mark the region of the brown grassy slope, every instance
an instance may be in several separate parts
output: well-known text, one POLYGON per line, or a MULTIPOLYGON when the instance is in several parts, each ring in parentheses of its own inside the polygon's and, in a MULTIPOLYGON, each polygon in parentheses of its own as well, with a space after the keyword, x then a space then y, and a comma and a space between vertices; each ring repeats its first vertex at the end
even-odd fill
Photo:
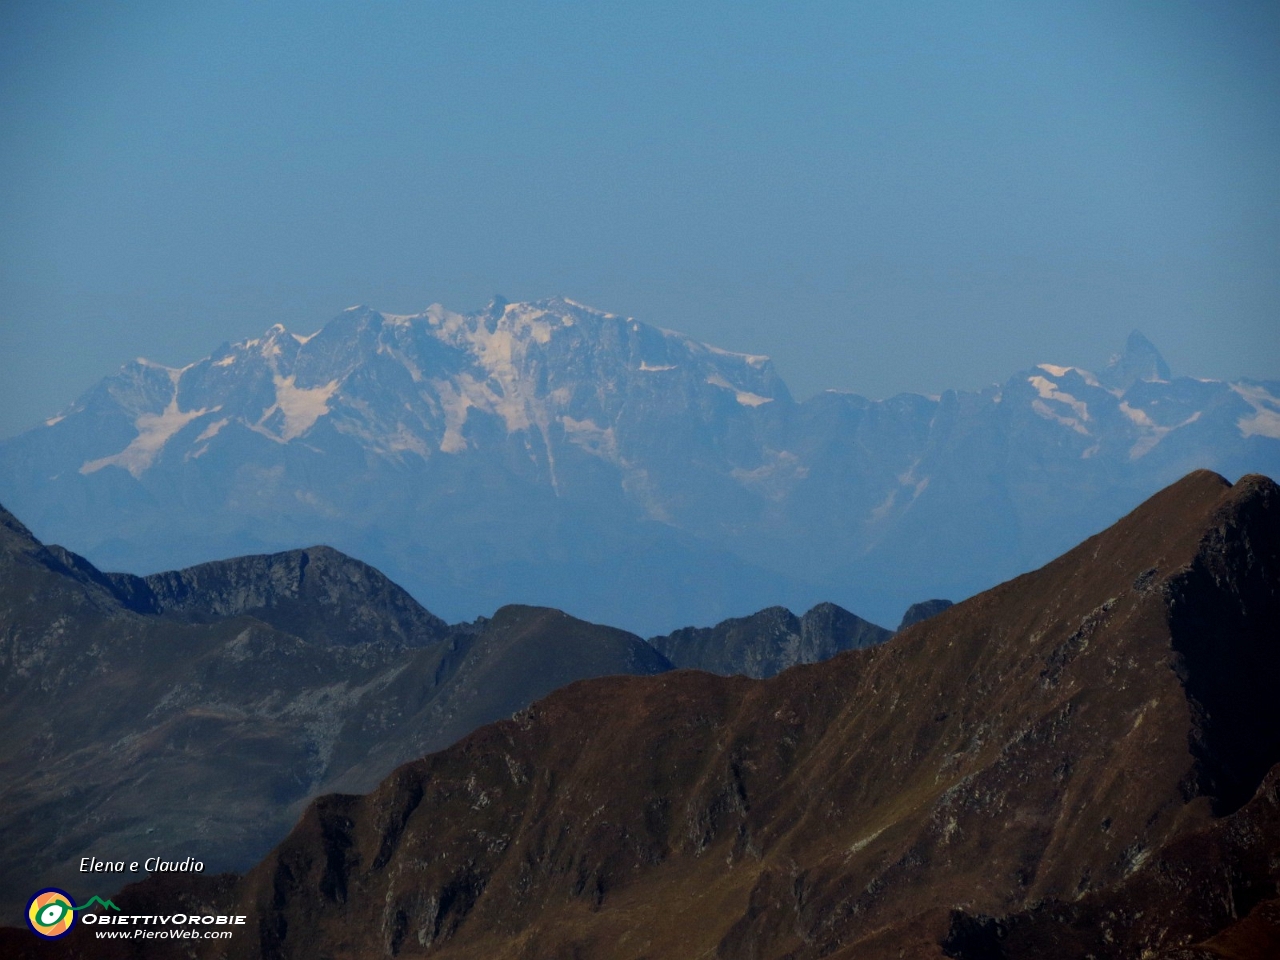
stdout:
MULTIPOLYGON (((890 643, 758 682, 689 672, 577 683, 442 752, 402 767, 370 795, 321 797, 286 841, 230 891, 202 895, 251 913, 252 930, 208 954, 243 957, 678 958, 943 957, 1045 957, 1079 957, 1080 936, 1099 942, 1095 957, 1148 956, 1229 932, 1254 903, 1274 897, 1279 834, 1274 784, 1256 789, 1280 755, 1280 716, 1268 693, 1280 688, 1280 490, 1266 478, 1247 477, 1234 486, 1200 471, 1160 493, 1120 522, 1039 571, 1013 580, 905 631, 890 643), (1096 918, 1147 901, 1146 910, 1103 937, 1096 918), (1220 870, 1235 871, 1246 902, 1220 908, 1220 870)), ((121 903, 162 906, 175 892, 153 882, 126 891, 121 903)))

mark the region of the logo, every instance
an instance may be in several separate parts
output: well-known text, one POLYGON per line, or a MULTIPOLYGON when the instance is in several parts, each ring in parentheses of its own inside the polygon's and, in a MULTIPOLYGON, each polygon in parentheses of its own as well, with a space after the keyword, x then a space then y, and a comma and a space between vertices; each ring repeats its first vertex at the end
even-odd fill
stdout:
POLYGON ((68 893, 55 888, 46 888, 36 893, 29 902, 27 910, 28 924, 37 935, 49 939, 56 939, 66 935, 74 925, 76 919, 74 902, 68 893))
POLYGON ((56 888, 46 888, 36 893, 28 903, 27 914, 28 924, 35 933, 47 939, 57 939, 67 934, 74 925, 77 913, 96 905, 119 912, 119 908, 111 901, 95 896, 84 904, 77 906, 69 894, 56 888))

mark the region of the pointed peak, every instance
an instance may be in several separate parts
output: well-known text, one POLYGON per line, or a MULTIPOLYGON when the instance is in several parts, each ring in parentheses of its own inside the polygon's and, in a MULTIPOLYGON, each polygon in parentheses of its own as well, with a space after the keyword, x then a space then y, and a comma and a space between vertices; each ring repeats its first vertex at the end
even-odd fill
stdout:
POLYGON ((1127 336, 1125 347, 1125 355, 1143 355, 1154 352, 1158 352, 1153 344, 1141 331, 1135 329, 1127 336))
POLYGON ((1137 329, 1128 334, 1123 353, 1113 356, 1098 378, 1109 387, 1124 389, 1139 381, 1166 381, 1172 378, 1170 369, 1159 351, 1146 336, 1137 329))

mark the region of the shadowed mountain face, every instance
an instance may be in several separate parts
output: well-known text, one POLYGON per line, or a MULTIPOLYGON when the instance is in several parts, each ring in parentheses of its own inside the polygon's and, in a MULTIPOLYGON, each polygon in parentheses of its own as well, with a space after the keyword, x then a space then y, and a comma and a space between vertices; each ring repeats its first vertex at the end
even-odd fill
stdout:
POLYGON ((799 618, 783 607, 772 607, 747 617, 730 619, 710 628, 685 628, 669 635, 651 638, 650 643, 677 667, 698 669, 726 676, 742 675, 759 679, 773 676, 794 665, 824 661, 842 651, 870 646, 886 641, 892 633, 833 604, 827 603, 816 606, 799 618))
POLYGON ((13 516, 0 509, 0 783, 0 907, 14 920, 35 876, 77 892, 88 882, 97 890, 137 877, 84 877, 75 869, 81 856, 128 861, 180 849, 215 869, 249 866, 285 834, 308 799, 327 789, 368 790, 400 762, 446 746, 483 723, 506 716, 558 687, 582 677, 668 670, 671 665, 638 637, 539 608, 504 607, 491 619, 449 628, 373 568, 323 546, 271 556, 241 558, 145 578, 103 573, 69 551, 40 544, 13 516))
POLYGON ((390 646, 413 647, 439 642, 450 634, 448 625, 422 608, 412 597, 373 568, 324 546, 272 555, 235 558, 142 578, 124 574, 106 575, 126 604, 139 612, 164 614, 198 624, 246 614, 286 632, 341 645, 355 645, 376 641, 390 646))
MULTIPOLYGON (((145 577, 104 573, 62 547, 41 545, 12 515, 0 509, 0 730, 0 909, 13 919, 35 876, 77 891, 88 881, 74 869, 82 856, 131 861, 146 851, 180 849, 215 869, 246 868, 286 834, 308 800, 322 792, 368 790, 399 764, 451 744, 483 723, 506 717, 553 690, 584 677, 664 672, 673 666, 657 649, 631 634, 543 608, 509 605, 471 624, 446 625, 375 569, 325 546, 222 561, 145 577)), ((753 666, 771 674, 801 658, 818 658, 887 633, 828 603, 798 619, 783 609, 702 631, 704 668, 734 672, 748 649, 753 666)), ((94 890, 136 877, 92 878, 94 890)))
POLYGON ((779 603, 798 610, 827 599, 886 625, 920 597, 970 595, 1051 559, 1194 468, 1280 475, 1280 383, 1174 378, 1154 346, 1137 333, 1101 372, 1044 363, 978 390, 872 399, 833 391, 796 401, 765 356, 731 353, 634 320, 557 298, 528 303, 502 303, 463 316, 438 306, 409 317, 353 307, 307 337, 276 327, 177 369, 141 360, 127 364, 44 425, 0 444, 0 498, 46 540, 64 543, 104 568, 150 571, 185 567, 212 557, 268 553, 322 541, 371 563, 449 620, 470 619, 511 601, 544 604, 650 636, 779 603))
MULTIPOLYGON (((1280 868, 1280 706, 1280 488, 1256 475, 1232 485, 1201 471, 1157 495, 1111 528, 1049 564, 908 628, 889 642, 759 681, 686 671, 576 683, 443 751, 402 767, 367 796, 330 795, 312 803, 291 836, 243 878, 151 879, 117 898, 127 912, 204 908, 249 913, 250 929, 201 955, 242 957, 643 958, 1041 958, 1205 957, 1197 943, 1246 945, 1232 956, 1261 956, 1256 945, 1274 936, 1280 868)), ((164 949, 126 945, 124 955, 154 956, 164 949)))

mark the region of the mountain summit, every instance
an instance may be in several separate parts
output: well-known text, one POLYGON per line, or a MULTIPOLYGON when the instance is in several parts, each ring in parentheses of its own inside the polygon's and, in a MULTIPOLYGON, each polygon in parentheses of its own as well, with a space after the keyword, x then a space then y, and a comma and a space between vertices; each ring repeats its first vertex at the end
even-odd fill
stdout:
POLYGON ((1141 332, 1135 330, 1128 336, 1123 353, 1113 356, 1106 367, 1099 375, 1098 379, 1109 387, 1125 390, 1138 381, 1170 381, 1171 375, 1170 370, 1159 351, 1141 332))
POLYGON ((438 305, 408 316, 352 306, 314 333, 295 334, 278 325, 178 369, 135 360, 39 428, 0 444, 0 495, 43 539, 60 541, 104 567, 145 571, 186 567, 213 557, 273 553, 318 541, 367 560, 449 620, 468 619, 508 602, 545 603, 652 636, 689 623, 713 623, 775 604, 803 610, 824 599, 888 624, 922 596, 965 596, 1040 563, 1108 523, 1191 468, 1205 465, 1226 474, 1280 473, 1280 384, 1172 378, 1155 348, 1135 332, 1121 357, 1101 373, 1045 363, 977 391, 872 400, 832 391, 797 403, 766 356, 728 351, 561 297, 454 313, 438 305))

